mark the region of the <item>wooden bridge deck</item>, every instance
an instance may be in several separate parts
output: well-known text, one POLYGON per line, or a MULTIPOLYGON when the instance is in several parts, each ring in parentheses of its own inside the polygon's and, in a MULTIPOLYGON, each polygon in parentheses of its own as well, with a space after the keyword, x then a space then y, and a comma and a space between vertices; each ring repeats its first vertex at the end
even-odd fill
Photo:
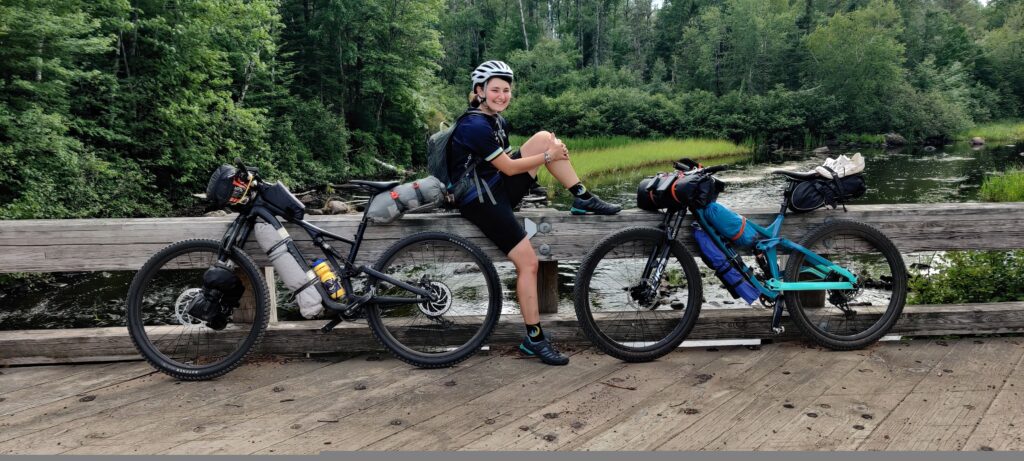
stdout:
POLYGON ((574 351, 569 367, 549 367, 515 357, 509 348, 486 352, 451 370, 419 370, 387 357, 360 355, 345 360, 261 359, 212 382, 179 382, 154 372, 143 362, 6 368, 0 370, 0 454, 213 453, 314 453, 330 450, 1017 450, 1024 448, 1024 364, 1024 338, 1008 337, 952 340, 919 339, 881 343, 863 351, 832 352, 797 341, 760 346, 683 349, 651 364, 626 364, 588 349, 574 351))

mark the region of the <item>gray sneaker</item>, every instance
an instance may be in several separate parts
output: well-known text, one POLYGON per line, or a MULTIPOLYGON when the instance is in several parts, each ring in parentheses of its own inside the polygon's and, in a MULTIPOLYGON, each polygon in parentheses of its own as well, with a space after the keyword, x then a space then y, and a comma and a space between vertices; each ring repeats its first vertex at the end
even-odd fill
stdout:
POLYGON ((569 358, 563 355, 553 347, 547 338, 537 342, 533 341, 527 335, 519 346, 520 352, 531 357, 539 357, 543 363, 551 365, 565 365, 569 363, 569 358))
POLYGON ((582 215, 590 213, 602 215, 614 215, 621 211, 622 207, 617 205, 613 205, 603 201, 597 195, 591 194, 592 198, 584 200, 578 197, 574 198, 573 204, 570 209, 571 214, 576 215, 582 215))

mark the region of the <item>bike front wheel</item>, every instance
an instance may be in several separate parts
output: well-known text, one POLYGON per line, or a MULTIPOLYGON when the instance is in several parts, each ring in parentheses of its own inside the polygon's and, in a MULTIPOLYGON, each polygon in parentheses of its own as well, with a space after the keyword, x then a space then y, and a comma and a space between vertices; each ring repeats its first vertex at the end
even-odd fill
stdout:
POLYGON ((591 341, 609 355, 630 362, 640 362, 653 360, 674 350, 689 334, 698 318, 702 301, 702 290, 700 273, 692 255, 677 241, 669 242, 668 262, 657 281, 645 271, 651 261, 658 260, 666 238, 665 231, 653 228, 630 228, 618 232, 601 241, 583 260, 574 287, 576 313, 580 325, 591 341))
MULTIPOLYGON (((907 294, 907 274, 902 257, 892 242, 878 230, 866 224, 847 220, 834 220, 813 230, 801 241, 800 245, 852 273, 859 281, 852 290, 786 291, 785 296, 786 306, 794 323, 818 344, 835 350, 849 350, 862 348, 880 339, 893 327, 903 309, 907 294)), ((784 280, 788 282, 820 282, 845 280, 840 276, 820 268, 815 268, 803 253, 795 252, 788 257, 784 280)))
MULTIPOLYGON (((429 291, 432 295, 432 301, 420 303, 390 304, 372 304, 365 308, 368 323, 377 339, 398 358, 410 364, 425 368, 435 368, 451 366, 468 358, 478 351, 493 331, 501 314, 502 296, 500 283, 494 264, 481 249, 458 236, 440 232, 423 232, 402 239, 387 250, 374 265, 375 269, 392 278, 429 291)), ((375 292, 376 297, 413 298, 413 293, 383 281, 376 281, 375 292)))
POLYGON ((131 283, 126 304, 126 315, 130 336, 136 348, 147 361, 160 371, 180 380, 205 380, 221 376, 238 366, 259 343, 267 327, 269 312, 269 300, 268 289, 256 265, 248 255, 237 248, 228 255, 227 267, 233 271, 244 288, 239 307, 233 310, 226 325, 212 326, 207 322, 188 315, 188 303, 203 291, 203 275, 218 259, 220 241, 195 239, 177 242, 163 249, 149 259, 136 274, 131 283))

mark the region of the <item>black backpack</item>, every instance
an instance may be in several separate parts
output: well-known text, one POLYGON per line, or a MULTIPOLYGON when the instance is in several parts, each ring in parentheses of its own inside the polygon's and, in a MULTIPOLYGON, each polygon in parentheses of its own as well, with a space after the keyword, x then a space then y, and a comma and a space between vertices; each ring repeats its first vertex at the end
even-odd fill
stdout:
MULTIPOLYGON (((430 175, 440 180, 450 193, 455 193, 454 201, 455 207, 466 190, 476 185, 479 181, 475 172, 480 159, 475 157, 467 166, 466 173, 463 178, 451 178, 448 169, 448 155, 451 148, 452 136, 459 123, 468 116, 475 115, 486 116, 496 136, 500 128, 499 122, 500 116, 492 117, 477 109, 470 108, 460 115, 452 125, 437 132, 430 136, 427 143, 428 155, 427 164, 430 175)), ((487 187, 485 182, 483 187, 487 187)))

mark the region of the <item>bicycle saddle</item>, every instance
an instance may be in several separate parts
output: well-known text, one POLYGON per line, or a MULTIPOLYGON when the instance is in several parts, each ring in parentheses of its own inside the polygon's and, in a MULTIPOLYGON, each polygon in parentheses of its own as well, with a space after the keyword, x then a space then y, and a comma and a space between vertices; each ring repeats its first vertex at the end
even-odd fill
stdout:
POLYGON ((821 177, 816 171, 806 172, 800 172, 784 170, 774 170, 770 173, 775 174, 784 175, 789 179, 795 181, 806 181, 816 179, 820 179, 821 177))
POLYGON ((348 183, 350 184, 375 190, 377 193, 389 190, 400 184, 400 181, 377 181, 355 180, 350 180, 348 183))

